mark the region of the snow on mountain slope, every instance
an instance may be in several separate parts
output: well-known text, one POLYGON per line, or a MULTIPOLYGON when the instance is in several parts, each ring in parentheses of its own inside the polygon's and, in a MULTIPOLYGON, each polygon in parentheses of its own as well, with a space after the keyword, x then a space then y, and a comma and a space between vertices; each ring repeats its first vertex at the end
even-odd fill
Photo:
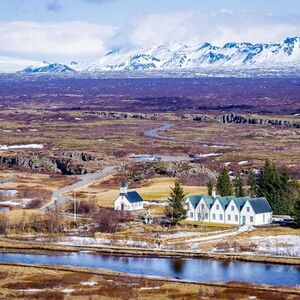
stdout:
POLYGON ((189 46, 176 43, 171 43, 159 45, 155 45, 148 49, 140 49, 127 51, 126 49, 116 49, 111 51, 102 58, 80 70, 88 72, 111 70, 136 70, 159 69, 195 68, 206 67, 224 67, 228 66, 232 67, 255 66, 273 67, 275 65, 295 64, 300 65, 300 36, 293 38, 287 38, 283 43, 263 44, 239 43, 228 43, 222 47, 214 46, 208 43, 195 46, 189 46))
POLYGON ((42 73, 66 73, 75 72, 75 70, 66 65, 63 64, 53 63, 44 62, 37 66, 30 66, 19 72, 22 73, 27 73, 31 74, 42 73))

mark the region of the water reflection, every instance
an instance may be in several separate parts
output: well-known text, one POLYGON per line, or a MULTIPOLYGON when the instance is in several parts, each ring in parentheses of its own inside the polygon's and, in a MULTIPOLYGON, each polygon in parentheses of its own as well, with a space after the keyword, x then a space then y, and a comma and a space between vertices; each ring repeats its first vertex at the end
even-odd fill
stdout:
POLYGON ((184 272, 184 268, 186 264, 186 261, 181 259, 172 259, 174 260, 170 260, 170 266, 173 272, 177 274, 180 274, 184 272))
POLYGON ((7 262, 25 263, 34 264, 46 264, 69 265, 79 267, 91 267, 139 275, 144 275, 165 277, 172 278, 180 278, 185 280, 202 281, 210 282, 215 281, 223 282, 234 281, 245 281, 258 284, 285 285, 295 286, 300 284, 300 268, 293 266, 285 266, 259 263, 235 262, 206 259, 175 259, 148 257, 112 256, 87 253, 73 253, 69 255, 36 255, 14 254, 0 253, 0 261, 7 262))

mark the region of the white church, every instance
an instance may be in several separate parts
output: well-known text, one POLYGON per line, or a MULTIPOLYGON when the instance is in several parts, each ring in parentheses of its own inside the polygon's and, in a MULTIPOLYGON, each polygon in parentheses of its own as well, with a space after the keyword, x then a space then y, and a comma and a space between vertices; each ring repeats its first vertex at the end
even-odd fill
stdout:
POLYGON ((214 195, 210 196, 200 195, 193 195, 187 196, 187 219, 191 221, 219 223, 237 225, 254 225, 252 226, 266 225, 272 223, 272 209, 266 198, 237 197, 233 196, 225 197, 214 195))
POLYGON ((122 180, 120 187, 120 193, 117 199, 115 200, 114 209, 120 211, 133 211, 142 210, 143 208, 144 201, 142 197, 135 191, 132 191, 128 192, 128 186, 126 182, 122 180))

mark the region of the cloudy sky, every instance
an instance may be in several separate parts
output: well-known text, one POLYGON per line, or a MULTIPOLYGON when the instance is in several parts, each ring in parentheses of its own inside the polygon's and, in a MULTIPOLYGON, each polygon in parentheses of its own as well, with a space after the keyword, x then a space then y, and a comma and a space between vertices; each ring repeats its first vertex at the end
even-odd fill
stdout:
POLYGON ((240 0, 0 0, 0 57, 16 57, 21 59, 66 62, 73 60, 86 61, 92 61, 102 56, 109 50, 116 47, 147 47, 157 43, 161 43, 173 41, 190 44, 209 42, 220 45, 230 41, 268 42, 282 41, 285 37, 300 35, 300 0, 254 0, 250 1, 240 0))

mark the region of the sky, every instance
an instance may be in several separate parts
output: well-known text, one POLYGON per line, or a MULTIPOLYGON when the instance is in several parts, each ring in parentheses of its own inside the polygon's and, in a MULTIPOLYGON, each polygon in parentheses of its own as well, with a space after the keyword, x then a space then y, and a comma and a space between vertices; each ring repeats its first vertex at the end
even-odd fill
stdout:
POLYGON ((73 60, 89 62, 98 59, 111 49, 122 47, 134 48, 149 47, 155 44, 165 43, 174 41, 186 44, 199 44, 205 42, 209 42, 219 46, 231 41, 240 42, 279 42, 290 36, 300 36, 300 0, 254 0, 250 1, 240 0, 0 0, 0 57, 14 57, 20 59, 39 61, 43 60, 68 63, 73 60))

